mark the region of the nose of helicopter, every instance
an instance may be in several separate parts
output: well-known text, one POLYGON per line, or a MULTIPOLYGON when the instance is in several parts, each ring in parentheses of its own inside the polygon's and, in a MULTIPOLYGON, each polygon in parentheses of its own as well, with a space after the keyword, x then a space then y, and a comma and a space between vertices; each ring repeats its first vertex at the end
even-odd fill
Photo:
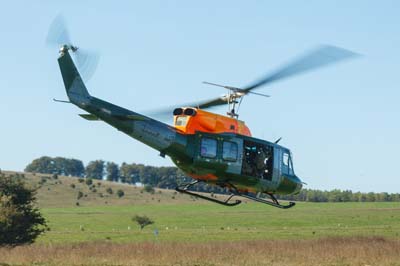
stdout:
POLYGON ((296 182, 296 186, 294 191, 293 194, 298 194, 301 190, 303 186, 304 183, 296 176, 298 180, 298 182, 296 182))
POLYGON ((286 176, 282 176, 282 180, 276 191, 277 193, 286 194, 298 194, 302 188, 303 184, 304 184, 297 176, 293 175, 287 175, 289 176, 284 175, 286 176))

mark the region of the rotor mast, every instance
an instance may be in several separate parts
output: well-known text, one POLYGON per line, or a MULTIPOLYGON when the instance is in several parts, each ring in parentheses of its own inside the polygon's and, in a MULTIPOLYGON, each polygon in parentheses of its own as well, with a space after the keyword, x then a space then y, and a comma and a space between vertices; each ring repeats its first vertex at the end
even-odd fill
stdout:
POLYGON ((204 81, 203 83, 209 85, 216 86, 224 88, 228 90, 228 94, 222 96, 221 99, 227 102, 228 108, 227 114, 229 117, 238 119, 239 115, 238 112, 244 96, 248 94, 249 93, 254 94, 259 96, 270 97, 269 95, 258 93, 256 93, 239 88, 235 87, 222 85, 204 81))

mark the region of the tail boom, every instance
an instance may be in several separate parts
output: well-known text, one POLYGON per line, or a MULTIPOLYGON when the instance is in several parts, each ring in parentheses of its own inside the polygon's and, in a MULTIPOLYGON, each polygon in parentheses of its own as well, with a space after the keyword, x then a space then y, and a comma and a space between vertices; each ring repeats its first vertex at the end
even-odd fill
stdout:
POLYGON ((60 55, 58 62, 63 79, 67 95, 71 103, 86 111, 93 116, 109 124, 119 130, 145 144, 165 154, 175 157, 179 154, 183 154, 186 146, 187 138, 183 135, 177 132, 175 128, 153 119, 132 111, 113 104, 90 95, 70 55, 68 46, 63 46, 60 50, 60 55))

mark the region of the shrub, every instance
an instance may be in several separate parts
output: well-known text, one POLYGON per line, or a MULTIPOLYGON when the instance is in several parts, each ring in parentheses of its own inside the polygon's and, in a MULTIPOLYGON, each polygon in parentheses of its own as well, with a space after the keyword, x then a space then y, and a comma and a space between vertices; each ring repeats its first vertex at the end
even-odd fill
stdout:
POLYGON ((113 192, 112 188, 108 187, 106 190, 107 193, 112 194, 113 194, 113 192))
POLYGON ((52 178, 56 180, 57 178, 58 180, 58 174, 56 173, 52 175, 52 178))
POLYGON ((79 191, 77 197, 78 200, 83 197, 83 192, 79 191))
POLYGON ((35 195, 36 191, 32 189, 27 188, 22 180, 13 176, 8 176, 0 175, 0 245, 16 246, 17 245, 29 243, 33 243, 37 237, 48 229, 46 222, 39 211, 34 205, 36 200, 35 195))
POLYGON ((83 183, 84 181, 84 179, 83 178, 79 178, 78 181, 79 183, 83 183))
POLYGON ((135 215, 132 219, 132 221, 137 223, 140 226, 141 230, 146 226, 154 223, 154 221, 153 221, 149 218, 147 216, 143 216, 135 215))
POLYGON ((41 180, 39 181, 39 185, 42 185, 47 182, 47 178, 45 177, 41 177, 41 180))
POLYGON ((117 196, 120 198, 124 196, 124 191, 120 189, 117 191, 117 196))
POLYGON ((76 185, 75 187, 75 184, 70 184, 70 187, 73 189, 75 189, 76 185))
POLYGON ((89 186, 93 184, 93 180, 91 178, 87 178, 85 182, 87 186, 88 185, 89 186))
POLYGON ((144 187, 144 191, 149 193, 154 194, 155 192, 154 188, 150 185, 145 185, 144 187))

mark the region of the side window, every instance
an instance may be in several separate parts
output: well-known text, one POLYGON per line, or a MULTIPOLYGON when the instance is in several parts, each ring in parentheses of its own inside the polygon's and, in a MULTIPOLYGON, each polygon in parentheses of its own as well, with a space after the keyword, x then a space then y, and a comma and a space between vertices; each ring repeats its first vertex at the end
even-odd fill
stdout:
POLYGON ((210 138, 202 138, 201 141, 200 150, 200 154, 202 157, 209 158, 215 158, 217 154, 217 140, 210 138))
POLYGON ((226 141, 224 141, 223 144, 223 154, 222 156, 224 160, 229 161, 236 161, 237 159, 238 151, 238 147, 237 143, 226 141))

